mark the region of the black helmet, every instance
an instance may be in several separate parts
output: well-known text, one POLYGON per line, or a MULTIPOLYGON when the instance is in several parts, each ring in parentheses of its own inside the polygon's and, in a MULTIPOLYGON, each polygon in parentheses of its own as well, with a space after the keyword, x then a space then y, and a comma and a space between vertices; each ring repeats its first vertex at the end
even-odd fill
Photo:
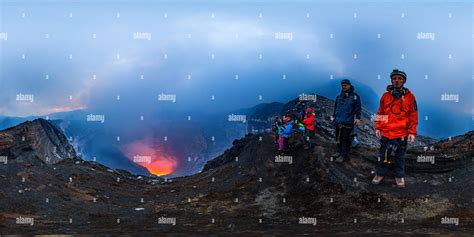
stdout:
POLYGON ((406 81, 407 77, 406 73, 397 69, 393 69, 393 70, 390 75, 390 79, 391 78, 396 75, 402 76, 406 81))

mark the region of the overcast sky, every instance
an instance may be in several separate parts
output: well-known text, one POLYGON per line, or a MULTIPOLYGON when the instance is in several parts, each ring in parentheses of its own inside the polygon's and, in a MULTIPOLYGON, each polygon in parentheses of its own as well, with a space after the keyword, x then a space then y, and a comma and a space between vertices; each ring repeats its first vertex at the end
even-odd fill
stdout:
POLYGON ((138 115, 151 113, 161 106, 184 111, 196 110, 227 111, 255 105, 262 102, 284 101, 297 97, 299 93, 316 91, 328 81, 349 78, 368 86, 379 95, 384 92, 392 69, 399 68, 408 74, 407 87, 416 94, 420 111, 420 120, 433 117, 440 126, 458 132, 472 129, 473 8, 470 1, 422 4, 399 1, 336 1, 233 1, 223 4, 218 1, 69 1, 20 1, 0 0, 0 52, 0 115, 16 116, 41 115, 56 112, 83 109, 102 114, 121 108, 138 115), (160 93, 176 95, 176 103, 157 100, 160 93), (18 100, 18 94, 35 96, 32 102, 28 97, 18 100), (441 100, 446 93, 448 100, 441 100))

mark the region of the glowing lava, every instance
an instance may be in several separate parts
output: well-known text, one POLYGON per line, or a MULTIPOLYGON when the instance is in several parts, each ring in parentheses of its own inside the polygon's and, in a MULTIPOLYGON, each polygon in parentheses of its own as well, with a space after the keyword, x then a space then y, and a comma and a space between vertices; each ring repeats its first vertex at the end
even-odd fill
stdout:
POLYGON ((160 176, 172 174, 175 170, 177 166, 177 160, 173 156, 167 155, 159 145, 147 140, 139 140, 127 145, 126 150, 127 155, 129 159, 138 164, 148 169, 150 173, 160 176))
POLYGON ((161 159, 157 161, 153 161, 152 163, 148 164, 146 163, 141 165, 147 168, 151 173, 160 176, 172 174, 176 166, 176 161, 173 160, 161 159))

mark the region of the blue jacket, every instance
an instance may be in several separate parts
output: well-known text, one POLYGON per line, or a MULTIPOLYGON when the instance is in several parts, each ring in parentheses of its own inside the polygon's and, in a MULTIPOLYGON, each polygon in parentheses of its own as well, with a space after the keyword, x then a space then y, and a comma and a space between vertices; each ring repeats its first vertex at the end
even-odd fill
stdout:
POLYGON ((292 133, 294 121, 289 121, 288 123, 284 125, 283 136, 285 137, 289 137, 292 133))
POLYGON ((361 118, 361 102, 360 98, 358 94, 354 92, 354 88, 352 85, 350 91, 347 93, 341 91, 341 94, 336 97, 336 101, 335 103, 333 116, 337 125, 342 124, 349 125, 353 125, 354 121, 354 118, 359 119, 361 118))

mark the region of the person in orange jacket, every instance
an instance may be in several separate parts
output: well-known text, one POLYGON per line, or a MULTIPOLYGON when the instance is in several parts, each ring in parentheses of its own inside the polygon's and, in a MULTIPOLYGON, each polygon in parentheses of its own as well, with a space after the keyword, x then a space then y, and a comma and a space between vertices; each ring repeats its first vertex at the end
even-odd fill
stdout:
POLYGON ((376 122, 375 126, 376 132, 376 136, 380 138, 381 146, 379 152, 379 159, 376 174, 372 181, 373 184, 379 184, 389 170, 390 164, 394 163, 394 174, 397 186, 400 187, 405 187, 404 173, 405 175, 405 155, 407 147, 407 142, 413 143, 417 134, 418 116, 418 110, 416 100, 414 95, 409 89, 404 87, 407 79, 406 73, 395 68, 390 75, 392 85, 387 86, 387 92, 384 93, 380 101, 380 106, 376 115, 376 122))
POLYGON ((305 116, 303 122, 303 123, 305 127, 304 137, 305 139, 305 149, 309 149, 313 147, 312 146, 311 139, 314 138, 315 134, 315 114, 313 113, 313 109, 310 107, 308 107, 305 112, 305 116))

